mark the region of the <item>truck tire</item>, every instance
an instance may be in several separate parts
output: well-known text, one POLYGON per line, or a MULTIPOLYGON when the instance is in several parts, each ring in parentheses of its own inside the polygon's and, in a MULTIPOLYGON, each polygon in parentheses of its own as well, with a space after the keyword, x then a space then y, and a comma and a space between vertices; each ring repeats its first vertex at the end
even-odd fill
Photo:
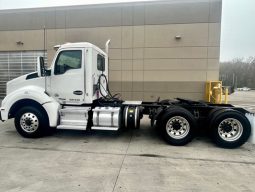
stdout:
POLYGON ((193 139, 196 126, 196 121, 193 115, 187 110, 183 108, 179 107, 175 107, 167 110, 162 116, 159 120, 158 123, 159 129, 161 134, 165 140, 167 142, 172 145, 179 146, 185 145, 191 141, 193 139))
POLYGON ((27 107, 22 107, 16 114, 14 122, 15 122, 15 126, 18 133, 22 136, 28 138, 36 138, 49 134, 50 130, 48 117, 46 113, 45 112, 34 107, 26 106, 27 107))
POLYGON ((236 148, 244 144, 248 139, 251 133, 251 126, 249 121, 245 116, 245 115, 237 111, 230 109, 222 110, 216 113, 215 114, 210 123, 210 132, 214 143, 219 146, 223 148, 236 148))
POLYGON ((212 109, 209 113, 207 117, 206 123, 205 125, 207 129, 205 131, 209 138, 212 138, 212 128, 209 128, 208 130, 208 127, 211 127, 212 123, 217 115, 221 113, 226 110, 233 110, 231 109, 219 108, 215 107, 217 108, 212 109))

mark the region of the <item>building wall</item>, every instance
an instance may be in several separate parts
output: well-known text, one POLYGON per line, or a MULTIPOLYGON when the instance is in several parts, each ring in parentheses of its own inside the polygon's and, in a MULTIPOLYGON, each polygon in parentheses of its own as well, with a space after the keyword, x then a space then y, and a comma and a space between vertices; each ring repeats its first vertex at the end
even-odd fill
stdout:
POLYGON ((218 80, 219 74, 219 59, 221 20, 221 0, 167 0, 169 1, 153 2, 97 5, 35 9, 0 11, 0 51, 33 50, 44 50, 44 25, 46 29, 46 45, 49 64, 55 52, 52 46, 68 42, 88 41, 102 48, 107 40, 111 38, 110 53, 110 62, 109 66, 110 72, 110 87, 113 92, 121 92, 123 99, 139 99, 151 101, 158 99, 181 97, 193 99, 203 99, 205 84, 205 80, 218 80), (22 41, 24 45, 17 45, 16 41, 22 41), (182 36, 179 41, 174 38, 178 35, 182 36))

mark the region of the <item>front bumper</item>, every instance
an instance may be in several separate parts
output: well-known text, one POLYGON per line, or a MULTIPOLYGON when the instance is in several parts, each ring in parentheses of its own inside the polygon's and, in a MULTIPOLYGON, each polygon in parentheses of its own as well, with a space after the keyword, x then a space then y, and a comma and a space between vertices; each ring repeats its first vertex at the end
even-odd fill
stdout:
POLYGON ((2 118, 2 111, 5 109, 1 108, 0 109, 0 121, 4 122, 4 120, 2 118))

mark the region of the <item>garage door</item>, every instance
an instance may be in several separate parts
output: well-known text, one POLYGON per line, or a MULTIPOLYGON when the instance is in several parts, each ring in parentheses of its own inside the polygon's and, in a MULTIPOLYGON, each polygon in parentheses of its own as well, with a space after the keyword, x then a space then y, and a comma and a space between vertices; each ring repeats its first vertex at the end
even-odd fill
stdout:
POLYGON ((6 82, 13 79, 17 77, 31 72, 36 71, 36 65, 37 57, 39 56, 43 56, 45 52, 41 51, 15 51, 11 52, 0 52, 0 99, 3 99, 6 94, 6 82))

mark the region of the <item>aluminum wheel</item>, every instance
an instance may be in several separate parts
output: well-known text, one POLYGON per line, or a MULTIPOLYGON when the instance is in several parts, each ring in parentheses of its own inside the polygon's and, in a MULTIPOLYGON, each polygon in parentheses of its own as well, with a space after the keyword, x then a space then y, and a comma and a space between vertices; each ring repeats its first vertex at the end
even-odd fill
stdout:
POLYGON ((241 136, 243 132, 243 127, 239 120, 232 118, 227 118, 220 123, 218 127, 218 133, 221 138, 226 141, 234 141, 238 140, 241 136))
POLYGON ((175 116, 171 118, 170 118, 167 123, 166 126, 166 130, 169 136, 175 139, 181 139, 185 138, 188 134, 190 130, 190 125, 188 121, 184 118, 180 116, 175 116))
POLYGON ((39 122, 37 116, 35 114, 31 113, 26 113, 22 115, 20 119, 20 125, 23 130, 28 133, 32 133, 36 131, 37 130, 39 126, 39 122))

